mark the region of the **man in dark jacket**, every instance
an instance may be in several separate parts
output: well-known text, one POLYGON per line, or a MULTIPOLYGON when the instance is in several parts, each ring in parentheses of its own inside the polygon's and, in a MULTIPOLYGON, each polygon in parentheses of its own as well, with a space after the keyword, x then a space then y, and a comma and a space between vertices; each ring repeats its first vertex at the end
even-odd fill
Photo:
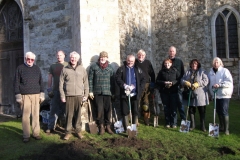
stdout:
POLYGON ((120 104, 122 108, 122 113, 124 117, 124 119, 125 129, 128 125, 128 121, 129 123, 128 116, 129 112, 128 97, 130 94, 131 98, 130 97, 131 104, 131 108, 133 115, 133 121, 132 119, 133 124, 136 124, 139 115, 138 108, 139 99, 141 98, 142 90, 143 92, 146 81, 143 73, 141 69, 134 65, 135 63, 135 55, 131 54, 127 56, 127 59, 123 66, 119 67, 116 73, 115 79, 117 84, 120 88, 120 95, 121 101, 120 99, 120 104))
MULTIPOLYGON (((172 67, 176 68, 179 73, 180 76, 179 76, 178 80, 180 81, 184 74, 184 67, 183 63, 181 59, 175 57, 176 55, 176 48, 173 46, 172 45, 169 49, 168 54, 169 55, 168 58, 172 60, 172 67)), ((178 111, 180 115, 181 119, 186 119, 186 117, 183 104, 182 103, 182 94, 181 87, 179 84, 178 89, 178 95, 179 99, 178 104, 178 111)), ((164 64, 162 64, 162 68, 164 68, 164 64)))
POLYGON ((99 56, 98 62, 94 63, 90 66, 88 78, 89 80, 89 97, 93 100, 95 100, 95 103, 97 107, 97 124, 98 122, 100 132, 98 133, 101 135, 105 133, 105 127, 106 125, 106 130, 109 134, 113 134, 113 133, 110 127, 111 121, 110 123, 111 111, 112 113, 111 104, 111 97, 114 93, 114 82, 115 84, 114 77, 114 70, 111 66, 108 61, 108 53, 104 51, 102 51, 99 56))
POLYGON ((39 104, 44 101, 45 96, 44 93, 44 87, 42 79, 42 75, 39 67, 34 64, 35 59, 36 55, 35 54, 31 52, 27 52, 25 56, 25 60, 24 64, 18 66, 16 71, 15 78, 15 82, 14 84, 16 101, 18 102, 21 107, 22 111, 22 118, 23 138, 23 142, 25 143, 29 142, 30 138, 30 116, 32 116, 32 135, 34 139, 39 140, 41 139, 40 132, 39 114, 40 106, 39 104))
POLYGON ((141 49, 141 50, 138 51, 137 56, 138 57, 136 61, 136 66, 140 68, 143 72, 146 78, 146 82, 142 96, 140 102, 141 109, 143 112, 144 119, 145 125, 149 125, 149 120, 150 114, 149 103, 150 91, 154 90, 155 78, 155 73, 153 69, 152 65, 150 61, 146 59, 146 55, 145 51, 141 49))

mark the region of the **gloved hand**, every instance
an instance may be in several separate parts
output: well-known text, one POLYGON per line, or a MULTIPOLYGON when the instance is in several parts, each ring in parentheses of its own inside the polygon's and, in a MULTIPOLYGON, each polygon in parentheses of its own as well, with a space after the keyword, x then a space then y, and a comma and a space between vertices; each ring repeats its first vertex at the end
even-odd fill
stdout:
POLYGON ((184 86, 187 86, 185 87, 190 88, 191 87, 191 83, 188 81, 184 81, 184 86))
POLYGON ((52 88, 51 87, 47 89, 48 94, 49 98, 53 98, 54 96, 54 94, 52 88))
POLYGON ((45 93, 44 92, 40 92, 39 100, 39 104, 41 104, 45 99, 45 93))
POLYGON ((83 102, 87 101, 87 97, 84 96, 82 100, 82 102, 83 102))
POLYGON ((191 88, 193 89, 191 90, 194 90, 198 88, 199 86, 198 82, 194 82, 196 83, 193 83, 191 88))
POLYGON ((130 91, 132 91, 135 87, 132 83, 131 86, 129 86, 130 91))
POLYGON ((125 84, 124 83, 124 88, 125 90, 130 89, 130 86, 125 84))
POLYGON ((89 93, 89 98, 93 100, 94 98, 94 96, 92 92, 89 93))
POLYGON ((16 102, 20 104, 18 105, 21 106, 23 104, 22 99, 22 95, 21 94, 17 94, 16 96, 15 94, 16 102))
POLYGON ((129 96, 131 92, 128 88, 126 91, 125 89, 126 96, 129 96))

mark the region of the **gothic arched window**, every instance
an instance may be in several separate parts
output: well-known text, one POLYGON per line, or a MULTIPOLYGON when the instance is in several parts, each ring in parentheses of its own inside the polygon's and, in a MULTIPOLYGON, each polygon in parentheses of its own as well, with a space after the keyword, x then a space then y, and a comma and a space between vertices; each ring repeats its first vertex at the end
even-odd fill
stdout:
POLYGON ((240 17, 238 12, 233 8, 232 7, 227 5, 222 7, 215 12, 212 18, 211 26, 212 32, 213 52, 213 57, 226 58, 237 58, 240 56, 239 52, 240 44, 239 40, 240 36, 239 25, 238 27, 240 20, 239 22, 240 17))

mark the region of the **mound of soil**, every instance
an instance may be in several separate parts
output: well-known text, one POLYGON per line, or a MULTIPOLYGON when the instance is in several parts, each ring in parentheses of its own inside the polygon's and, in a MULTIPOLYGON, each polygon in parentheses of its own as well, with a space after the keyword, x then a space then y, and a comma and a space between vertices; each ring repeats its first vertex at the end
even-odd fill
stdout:
MULTIPOLYGON (((120 137, 122 138, 108 138, 104 139, 105 143, 100 145, 90 140, 81 140, 73 141, 67 144, 59 144, 53 145, 49 147, 43 152, 44 154, 39 155, 23 156, 19 158, 20 160, 29 159, 39 159, 37 160, 53 159, 62 160, 71 159, 75 160, 76 159, 96 159, 89 155, 98 155, 98 157, 103 157, 101 158, 107 157, 107 153, 108 154, 105 150, 107 148, 123 147, 126 148, 131 147, 136 154, 137 152, 141 158, 141 150, 145 150, 153 146, 152 145, 152 144, 146 141, 140 140, 142 139, 132 138, 131 139, 124 137, 120 137)), ((124 154, 126 154, 126 153, 119 153, 119 151, 117 151, 119 154, 113 155, 112 159, 117 159, 124 158, 124 154), (120 154, 122 154, 120 158, 119 155, 120 154)), ((156 147, 162 147, 162 144, 158 143, 156 147)))

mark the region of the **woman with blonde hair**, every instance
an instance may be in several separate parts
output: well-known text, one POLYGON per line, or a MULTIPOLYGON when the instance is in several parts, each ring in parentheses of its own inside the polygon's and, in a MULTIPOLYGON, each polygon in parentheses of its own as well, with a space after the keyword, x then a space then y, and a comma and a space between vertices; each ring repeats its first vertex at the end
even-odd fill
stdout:
POLYGON ((233 92, 233 79, 231 74, 229 70, 228 69, 223 67, 223 63, 221 59, 217 57, 216 56, 213 60, 212 66, 213 66, 210 70, 209 74, 208 75, 210 83, 209 84, 209 90, 212 97, 214 96, 213 91, 213 89, 217 89, 216 96, 216 111, 218 115, 220 124, 220 131, 225 132, 226 135, 229 135, 229 116, 228 112, 229 106, 229 102, 233 92))

